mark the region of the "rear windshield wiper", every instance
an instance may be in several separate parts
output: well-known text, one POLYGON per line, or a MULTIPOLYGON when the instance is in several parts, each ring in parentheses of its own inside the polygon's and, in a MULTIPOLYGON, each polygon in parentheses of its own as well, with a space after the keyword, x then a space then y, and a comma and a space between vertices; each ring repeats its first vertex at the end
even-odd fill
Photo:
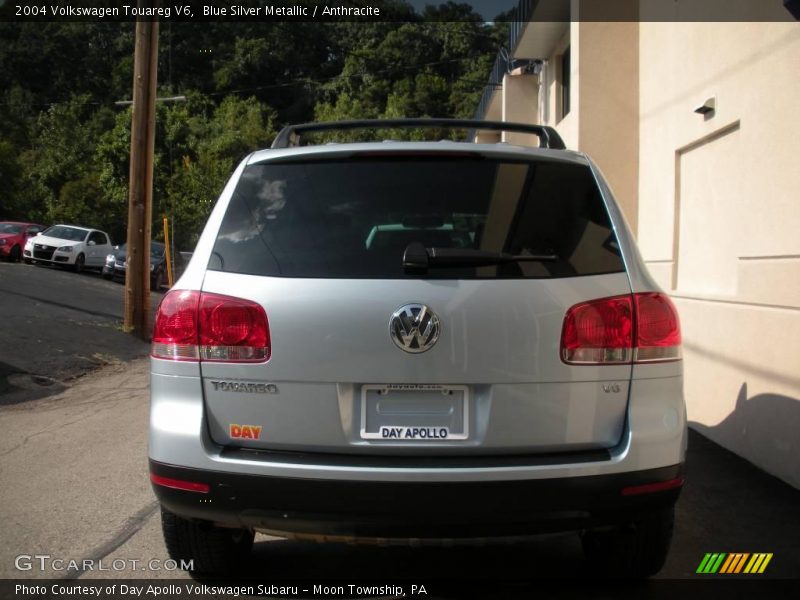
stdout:
POLYGON ((550 262, 558 260, 558 256, 554 254, 534 254, 514 255, 506 253, 473 249, 451 248, 425 248, 421 243, 415 242, 408 245, 404 252, 403 261, 403 268, 410 271, 424 271, 430 268, 450 268, 488 266, 511 263, 524 262, 550 262))

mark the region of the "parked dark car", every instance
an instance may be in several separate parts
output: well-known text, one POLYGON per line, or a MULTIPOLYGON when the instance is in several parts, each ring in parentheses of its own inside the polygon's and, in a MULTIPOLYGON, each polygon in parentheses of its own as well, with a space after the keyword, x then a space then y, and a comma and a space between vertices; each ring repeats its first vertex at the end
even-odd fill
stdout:
POLYGON ((0 257, 15 262, 19 261, 22 256, 22 251, 27 240, 44 230, 44 226, 38 224, 22 222, 4 221, 0 221, 0 257))
MULTIPOLYGON (((165 247, 163 243, 152 241, 150 253, 151 290, 160 290, 167 282, 167 265, 165 247)), ((102 272, 103 278, 110 279, 120 277, 124 279, 127 265, 127 254, 126 243, 115 247, 112 253, 107 256, 102 272)), ((174 253, 173 260, 174 269, 173 276, 173 282, 183 272, 185 265, 180 253, 174 253)))

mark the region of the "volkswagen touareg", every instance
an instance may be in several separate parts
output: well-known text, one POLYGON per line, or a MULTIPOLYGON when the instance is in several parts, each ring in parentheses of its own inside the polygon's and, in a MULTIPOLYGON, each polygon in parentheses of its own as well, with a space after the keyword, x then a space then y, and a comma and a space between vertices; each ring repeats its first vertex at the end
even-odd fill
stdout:
POLYGON ((649 276, 622 213, 600 171, 586 155, 566 149, 556 131, 549 127, 496 122, 420 119, 306 124, 284 128, 270 148, 249 154, 233 173, 212 211, 186 271, 157 308, 151 360, 150 477, 162 507, 163 530, 169 554, 206 573, 227 572, 251 549, 255 531, 304 540, 424 544, 518 539, 544 532, 577 531, 590 560, 621 576, 649 576, 662 568, 670 542, 675 504, 682 485, 686 438, 679 321, 673 304, 649 276), (538 139, 538 146, 445 140, 302 143, 329 130, 397 130, 407 127, 468 130, 501 130, 538 139))

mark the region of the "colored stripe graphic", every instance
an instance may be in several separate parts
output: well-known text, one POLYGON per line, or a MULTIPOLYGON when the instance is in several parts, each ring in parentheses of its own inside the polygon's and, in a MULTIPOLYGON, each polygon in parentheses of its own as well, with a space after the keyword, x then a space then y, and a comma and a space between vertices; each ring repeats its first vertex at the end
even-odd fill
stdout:
POLYGON ((744 565, 745 560, 749 557, 749 553, 730 553, 719 571, 722 574, 729 574, 738 573, 744 565))
POLYGON ((744 573, 763 573, 771 559, 773 555, 772 553, 756 553, 752 558, 744 570, 744 573))
POLYGON ((717 573, 718 570, 726 555, 726 553, 720 553, 719 556, 716 561, 711 568, 710 573, 717 573))
POLYGON ((696 573, 706 573, 705 569, 712 555, 710 553, 706 553, 703 559, 698 567, 696 571, 696 573))
POLYGON ((745 564, 745 563, 747 559, 750 555, 749 553, 744 553, 741 557, 738 563, 733 571, 735 573, 740 573, 745 564))
POLYGON ((706 574, 713 574, 717 572, 726 556, 726 553, 707 553, 696 572, 706 574))
POLYGON ((773 556, 773 553, 767 553, 765 559, 762 563, 758 573, 763 573, 765 570, 768 564, 771 560, 773 556))
POLYGON ((764 573, 774 553, 706 553, 696 571, 699 574, 759 574, 764 573))
POLYGON ((759 555, 758 554, 754 554, 748 564, 745 568, 744 573, 750 573, 754 564, 758 561, 759 557, 759 555))
POLYGON ((734 553, 730 553, 727 558, 723 564, 719 572, 722 573, 726 573, 730 572, 729 569, 732 563, 739 559, 739 555, 734 553))

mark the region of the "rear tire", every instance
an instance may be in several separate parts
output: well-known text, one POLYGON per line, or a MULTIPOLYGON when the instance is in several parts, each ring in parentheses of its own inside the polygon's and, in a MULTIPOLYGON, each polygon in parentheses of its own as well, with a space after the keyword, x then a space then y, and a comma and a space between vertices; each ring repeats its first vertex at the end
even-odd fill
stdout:
POLYGON ((188 520, 180 517, 161 507, 162 531, 169 556, 180 565, 192 560, 192 572, 199 574, 214 575, 223 575, 235 572, 242 564, 250 553, 254 538, 254 532, 243 529, 232 529, 217 527, 208 522, 188 520))
POLYGON ((643 516, 622 528, 610 531, 587 531, 582 536, 582 544, 584 553, 591 566, 598 576, 617 578, 647 578, 659 572, 663 566, 667 556, 672 537, 674 521, 674 507, 643 516))
POLYGON ((12 249, 9 255, 9 258, 12 263, 15 263, 19 261, 21 256, 21 250, 19 246, 15 245, 12 249))

